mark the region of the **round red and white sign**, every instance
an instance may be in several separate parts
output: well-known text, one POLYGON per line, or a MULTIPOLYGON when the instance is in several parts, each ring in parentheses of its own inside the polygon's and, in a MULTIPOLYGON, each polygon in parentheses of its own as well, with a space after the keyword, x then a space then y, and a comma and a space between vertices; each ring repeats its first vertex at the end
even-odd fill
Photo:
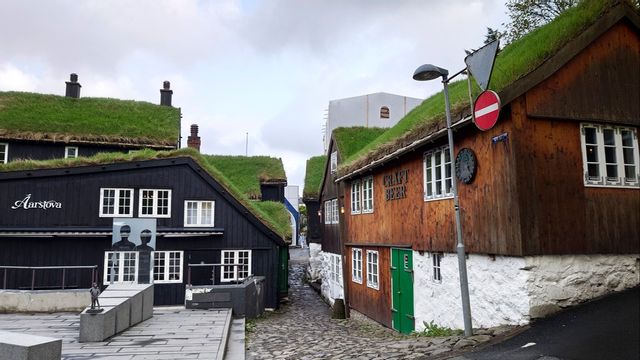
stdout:
POLYGON ((486 90, 481 93, 476 99, 474 105, 474 121, 476 125, 480 130, 485 131, 491 129, 497 122, 500 112, 501 105, 499 97, 494 91, 486 90))

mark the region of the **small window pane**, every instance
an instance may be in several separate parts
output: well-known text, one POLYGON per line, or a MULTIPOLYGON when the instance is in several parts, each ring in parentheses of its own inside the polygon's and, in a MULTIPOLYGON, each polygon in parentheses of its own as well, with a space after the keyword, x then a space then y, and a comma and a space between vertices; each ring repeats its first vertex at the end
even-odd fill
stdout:
POLYGON ((596 129, 591 127, 586 127, 584 128, 585 132, 585 142, 588 144, 597 144, 596 131, 596 129))
POLYGON ((604 145, 607 146, 607 145, 611 146, 615 145, 615 134, 614 130, 610 129, 603 129, 603 131, 604 145))
POLYGON ((597 146, 588 146, 586 147, 587 157, 587 161, 590 162, 598 162, 598 155, 597 146))

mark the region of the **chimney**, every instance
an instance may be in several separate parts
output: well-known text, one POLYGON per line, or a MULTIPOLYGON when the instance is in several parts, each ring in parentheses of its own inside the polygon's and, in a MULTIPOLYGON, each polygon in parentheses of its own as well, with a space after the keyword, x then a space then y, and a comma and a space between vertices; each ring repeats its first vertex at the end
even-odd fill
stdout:
POLYGON ((160 101, 160 105, 167 106, 172 106, 172 96, 173 92, 170 88, 170 82, 168 81, 164 81, 163 84, 163 89, 160 89, 161 97, 160 101))
POLYGON ((199 136, 198 135, 198 125, 192 123, 191 128, 191 134, 192 135, 188 136, 187 142, 187 146, 190 148, 194 148, 198 151, 200 151, 201 141, 199 136))
POLYGON ((78 98, 80 97, 80 93, 81 85, 78 81, 78 75, 74 73, 70 73, 70 81, 66 81, 66 91, 65 96, 67 97, 78 98))

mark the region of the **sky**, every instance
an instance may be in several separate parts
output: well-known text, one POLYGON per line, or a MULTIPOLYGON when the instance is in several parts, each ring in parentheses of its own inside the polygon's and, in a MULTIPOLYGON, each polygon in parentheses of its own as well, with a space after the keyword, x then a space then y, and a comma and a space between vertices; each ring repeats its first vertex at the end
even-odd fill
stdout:
POLYGON ((78 73, 82 97, 110 97, 159 103, 162 81, 169 80, 173 91, 173 105, 181 108, 183 147, 191 124, 199 124, 203 153, 245 155, 248 134, 248 155, 267 155, 282 158, 290 185, 303 186, 306 159, 323 153, 323 125, 330 100, 381 92, 424 98, 442 89, 440 81, 416 82, 411 77, 417 66, 432 63, 456 72, 464 67, 465 50, 482 46, 487 27, 497 28, 507 21, 504 0, 136 0, 3 0, 0 13, 0 91, 25 91, 63 95, 70 73, 78 73))

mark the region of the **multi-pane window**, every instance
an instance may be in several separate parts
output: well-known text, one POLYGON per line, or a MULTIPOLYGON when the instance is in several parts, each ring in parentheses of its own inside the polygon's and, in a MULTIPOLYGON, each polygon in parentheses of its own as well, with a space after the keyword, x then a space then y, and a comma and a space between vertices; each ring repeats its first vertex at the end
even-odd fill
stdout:
POLYGON ((334 283, 338 284, 341 282, 342 272, 342 265, 340 257, 340 255, 332 255, 331 257, 330 266, 331 266, 330 270, 331 274, 330 275, 331 279, 334 283))
POLYGON ((129 217, 133 216, 133 200, 132 202, 133 189, 105 188, 100 188, 100 206, 99 217, 129 217))
POLYGON ((138 256, 138 252, 134 251, 123 251, 111 252, 105 252, 104 267, 104 277, 103 279, 104 283, 127 283, 136 282, 138 274, 138 268, 137 264, 138 256))
POLYGON ((331 153, 330 158, 330 170, 332 174, 337 172, 337 151, 335 151, 331 153))
POLYGON ((336 199, 334 199, 330 202, 332 202, 332 222, 333 224, 337 224, 339 223, 339 219, 338 200, 336 199))
POLYGON ((637 130, 633 128, 609 126, 590 124, 581 124, 581 137, 583 157, 584 179, 585 185, 598 186, 613 186, 640 187, 640 171, 637 130))
POLYGON ((140 190, 139 213, 139 217, 170 217, 171 194, 171 190, 142 189, 140 190))
POLYGON ((374 208, 373 207, 373 176, 362 179, 362 213, 372 213, 374 208))
POLYGON ((237 281, 243 280, 251 275, 251 250, 223 250, 221 254, 222 264, 229 266, 222 266, 220 275, 222 282, 237 281))
POLYGON ((65 148, 65 158, 77 158, 78 156, 78 147, 68 146, 66 147, 65 148))
POLYGON ((0 164, 4 164, 8 163, 8 144, 6 143, 0 143, 0 164))
POLYGON ((338 206, 338 202, 336 198, 331 200, 325 201, 324 207, 325 209, 325 214, 324 223, 327 224, 338 224, 339 220, 338 206))
POLYGON ((187 200, 185 203, 185 208, 184 223, 185 227, 212 226, 214 226, 214 201, 198 201, 187 200))
POLYGON ((441 270, 441 261, 443 254, 441 253, 432 253, 432 256, 433 280, 437 282, 441 282, 442 281, 441 270))
POLYGON ((178 283, 182 282, 183 251, 152 251, 153 271, 153 281, 156 283, 178 283))
POLYGON ((362 249, 356 248, 352 248, 352 281, 357 283, 362 284, 362 249))
POLYGON ((351 214, 360 214, 361 212, 361 182, 362 181, 358 180, 357 181, 353 181, 351 184, 351 214))
POLYGON ((423 158, 424 178, 424 199, 427 200, 453 196, 452 189, 452 166, 448 145, 425 153, 423 158))
POLYGON ((367 287, 375 289, 379 289, 379 255, 377 251, 367 250, 367 287))

